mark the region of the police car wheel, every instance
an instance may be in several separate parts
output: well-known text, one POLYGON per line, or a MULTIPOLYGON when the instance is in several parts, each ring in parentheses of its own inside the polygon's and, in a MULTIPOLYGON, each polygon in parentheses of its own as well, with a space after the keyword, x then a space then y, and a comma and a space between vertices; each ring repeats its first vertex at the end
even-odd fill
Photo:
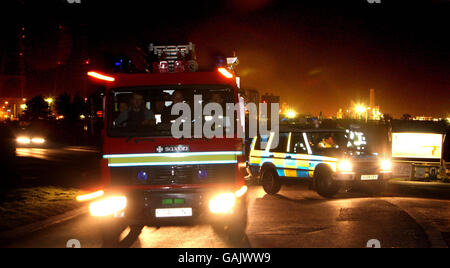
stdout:
POLYGON ((314 176, 316 190, 318 194, 326 198, 330 198, 337 194, 340 188, 340 187, 339 183, 333 180, 332 174, 331 170, 330 170, 326 168, 323 168, 319 170, 318 171, 314 176))
POLYGON ((281 187, 281 182, 274 170, 270 169, 265 169, 267 170, 264 170, 261 176, 261 183, 263 188, 266 193, 270 195, 274 195, 278 193, 280 191, 281 187))
POLYGON ((102 248, 124 248, 129 247, 136 241, 140 234, 144 226, 136 226, 138 225, 129 226, 127 225, 120 221, 116 221, 109 219, 111 220, 105 220, 100 223, 100 230, 102 237, 102 248), (121 234, 129 227, 129 231, 127 235, 121 239, 121 234))

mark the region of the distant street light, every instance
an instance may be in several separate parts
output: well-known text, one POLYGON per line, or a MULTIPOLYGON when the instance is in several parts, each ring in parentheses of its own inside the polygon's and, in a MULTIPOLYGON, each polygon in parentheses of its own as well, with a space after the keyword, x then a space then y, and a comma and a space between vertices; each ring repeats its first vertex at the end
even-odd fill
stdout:
POLYGON ((294 110, 290 109, 288 110, 287 110, 285 114, 287 118, 293 119, 294 118, 298 115, 297 114, 294 110))
POLYGON ((52 104, 54 100, 52 99, 54 98, 46 98, 45 100, 50 106, 52 104))
POLYGON ((358 114, 362 114, 366 112, 366 107, 363 105, 360 104, 355 106, 355 110, 358 114))
POLYGON ((359 119, 365 118, 366 122, 368 118, 368 109, 365 105, 361 104, 357 104, 354 108, 355 111, 358 116, 359 119))

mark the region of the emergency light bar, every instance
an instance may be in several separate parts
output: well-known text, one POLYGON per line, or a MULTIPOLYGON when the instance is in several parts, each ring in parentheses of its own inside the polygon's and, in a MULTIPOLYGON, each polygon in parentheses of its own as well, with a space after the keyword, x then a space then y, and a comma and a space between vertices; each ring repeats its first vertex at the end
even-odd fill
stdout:
POLYGON ((178 72, 182 72, 189 71, 194 72, 198 70, 198 66, 195 60, 195 46, 192 42, 187 45, 178 45, 156 46, 152 44, 149 45, 149 53, 154 56, 159 60, 153 63, 153 71, 161 73, 178 72))
POLYGON ((221 67, 222 68, 218 68, 218 71, 225 77, 230 79, 233 78, 233 74, 225 68, 221 67))
POLYGON ((112 82, 116 80, 114 79, 116 78, 109 76, 93 71, 91 71, 87 73, 87 75, 100 80, 112 82))

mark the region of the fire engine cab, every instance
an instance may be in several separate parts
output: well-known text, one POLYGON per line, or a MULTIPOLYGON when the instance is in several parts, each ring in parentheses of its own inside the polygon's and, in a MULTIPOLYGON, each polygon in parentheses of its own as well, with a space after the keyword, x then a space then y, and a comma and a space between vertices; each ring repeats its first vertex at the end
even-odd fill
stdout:
MULTIPOLYGON (((194 54, 194 45, 158 46, 150 45, 149 52, 157 60, 150 65, 151 72, 107 74, 97 71, 87 73, 92 80, 103 84, 105 89, 104 100, 103 156, 101 161, 102 181, 102 189, 77 197, 81 201, 90 201, 90 214, 99 219, 104 247, 121 247, 132 236, 137 237, 144 226, 188 225, 202 223, 211 223, 214 229, 222 231, 232 240, 238 240, 244 238, 247 221, 247 204, 246 197, 247 187, 244 182, 245 166, 243 139, 237 137, 237 129, 241 127, 240 118, 241 111, 235 111, 234 120, 222 115, 224 129, 234 123, 235 134, 221 137, 209 137, 194 135, 190 137, 175 138, 172 134, 172 126, 179 116, 172 113, 172 107, 178 103, 185 103, 194 110, 194 97, 200 95, 203 108, 208 103, 218 103, 225 109, 226 103, 241 104, 237 88, 235 75, 229 68, 222 67, 206 72, 198 72, 194 54), (121 240, 121 234, 128 226, 130 229, 129 235, 121 240)), ((190 117, 193 132, 195 120, 201 120, 202 125, 216 115, 210 116, 190 117)), ((244 105, 236 105, 242 109, 244 105)))

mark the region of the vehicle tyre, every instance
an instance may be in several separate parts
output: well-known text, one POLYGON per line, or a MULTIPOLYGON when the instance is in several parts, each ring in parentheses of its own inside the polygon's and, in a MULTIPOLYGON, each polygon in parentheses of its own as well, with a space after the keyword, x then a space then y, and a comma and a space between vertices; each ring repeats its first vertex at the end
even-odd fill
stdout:
POLYGON ((106 220, 101 220, 99 226, 102 238, 102 247, 107 248, 126 248, 131 246, 138 238, 143 228, 143 225, 133 225, 129 226, 123 222, 119 220, 109 219, 104 219, 106 220), (129 233, 125 237, 121 239, 121 235, 128 226, 130 229, 129 233))
POLYGON ((232 220, 228 222, 217 222, 212 224, 212 227, 215 232, 220 235, 227 239, 227 240, 233 244, 241 243, 246 237, 246 232, 248 220, 247 217, 248 215, 247 208, 244 204, 240 209, 240 211, 237 211, 238 215, 232 220))
POLYGON ((243 241, 246 237, 246 232, 248 220, 248 212, 247 207, 246 205, 242 205, 239 212, 238 211, 239 215, 232 225, 230 225, 228 229, 228 238, 230 242, 234 243, 238 243, 243 241))
POLYGON ((265 192, 270 195, 274 195, 278 193, 280 191, 281 187, 281 182, 276 173, 273 169, 266 168, 262 173, 261 176, 261 184, 265 192))
POLYGON ((314 175, 314 177, 315 187, 318 194, 326 198, 330 198, 337 194, 340 188, 340 183, 334 180, 333 181, 332 171, 328 168, 320 168, 314 175))

